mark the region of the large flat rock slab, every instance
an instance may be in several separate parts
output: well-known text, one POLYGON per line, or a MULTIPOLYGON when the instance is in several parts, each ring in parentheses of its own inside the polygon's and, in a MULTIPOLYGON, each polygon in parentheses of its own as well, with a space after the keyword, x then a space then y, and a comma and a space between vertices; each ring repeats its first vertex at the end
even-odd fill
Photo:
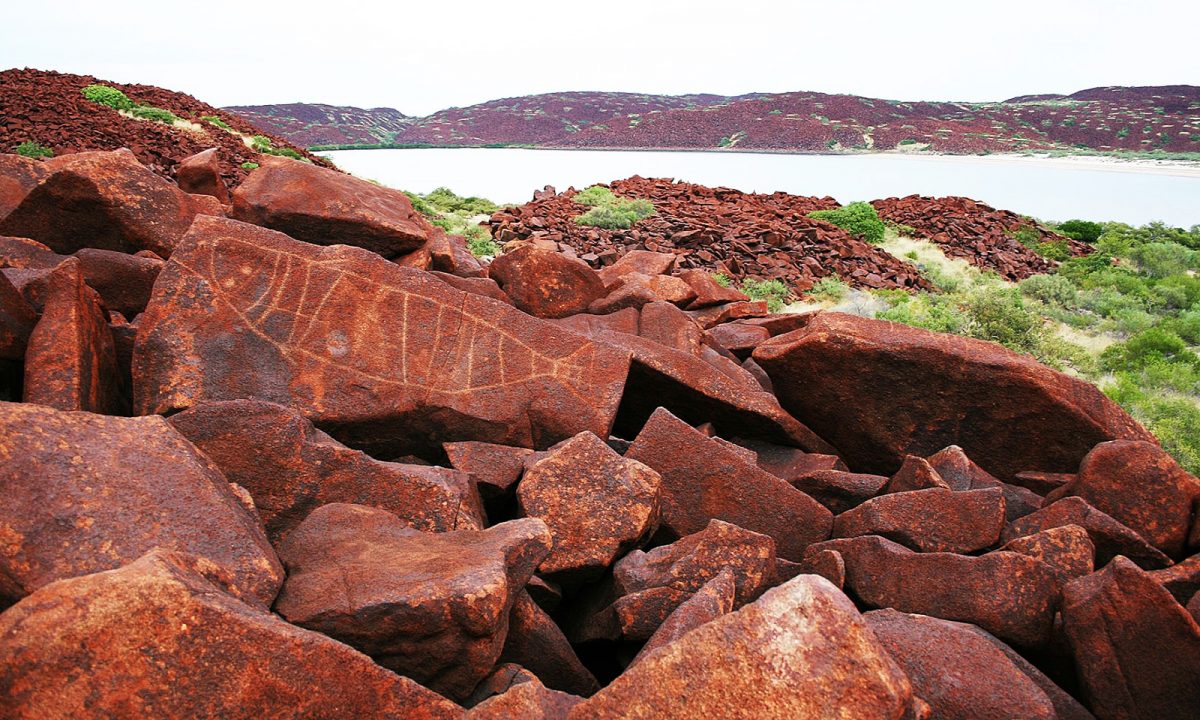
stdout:
POLYGON ((546 447, 585 430, 606 438, 617 410, 629 364, 628 355, 484 297, 461 292, 420 271, 396 266, 367 251, 343 246, 321 247, 295 241, 279 233, 229 220, 200 217, 161 274, 140 325, 134 359, 135 413, 172 413, 205 400, 262 399, 296 407, 315 424, 347 444, 385 458, 439 448, 443 441, 472 440, 527 447, 546 447))

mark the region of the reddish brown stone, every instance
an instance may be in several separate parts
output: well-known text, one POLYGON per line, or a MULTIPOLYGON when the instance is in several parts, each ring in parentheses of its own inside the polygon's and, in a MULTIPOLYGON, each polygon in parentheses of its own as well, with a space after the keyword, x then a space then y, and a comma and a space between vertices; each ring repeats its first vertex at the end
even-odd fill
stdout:
POLYGON ((1181 605, 1186 605, 1193 596, 1200 591, 1200 553, 1167 568, 1153 571, 1149 573, 1152 578, 1168 590, 1181 605))
POLYGON ((85 284, 79 261, 71 257, 52 270, 46 280, 45 304, 40 318, 30 334, 25 355, 24 401, 65 410, 82 410, 105 414, 120 414, 125 407, 116 361, 113 337, 98 295, 85 284))
POLYGON ((363 250, 341 246, 321 248, 292 240, 278 233, 229 220, 202 217, 159 277, 151 303, 143 315, 134 359, 135 407, 138 413, 170 413, 203 401, 255 397, 296 407, 317 425, 345 443, 387 458, 423 450, 436 452, 443 441, 472 440, 541 448, 586 430, 607 438, 624 386, 627 362, 623 354, 533 318, 507 305, 456 290, 422 272, 399 267, 363 250))
POLYGON ((1046 496, 1049 502, 1068 496, 1077 496, 1136 532, 1171 558, 1180 560, 1188 549, 1188 534, 1200 503, 1200 480, 1186 471, 1154 442, 1114 441, 1099 444, 1083 459, 1075 480, 1046 496))
POLYGON ((723 287, 717 283, 710 272, 698 269, 690 269, 678 273, 678 277, 686 282, 697 294, 697 298, 690 303, 689 308, 695 310, 732 302, 749 301, 748 297, 739 291, 731 287, 723 287))
POLYGON ((543 318, 558 318, 586 311, 589 305, 605 295, 604 284, 597 274, 585 263, 556 252, 527 245, 501 255, 488 266, 488 273, 522 311, 543 318))
POLYGON ((492 672, 479 683, 462 705, 469 708, 476 706, 489 698, 501 695, 519 684, 538 681, 536 676, 515 663, 499 663, 492 672))
POLYGON ((958 492, 942 488, 895 493, 873 498, 837 516, 833 526, 833 537, 852 537, 864 535, 879 535, 921 552, 945 552, 965 554, 989 547, 996 543, 1004 526, 1004 502, 1002 490, 998 487, 958 492))
POLYGON ((659 647, 670 644, 687 633, 721 616, 733 611, 736 591, 734 572, 729 568, 725 568, 715 577, 706 583, 688 599, 684 601, 671 613, 651 636, 629 665, 634 665, 650 652, 659 647))
POLYGON ((798 564, 804 573, 818 575, 828 580, 841 590, 845 587, 846 571, 845 561, 840 552, 830 549, 815 549, 806 553, 803 562, 798 564))
POLYGON ((526 448, 520 448, 473 441, 443 443, 443 448, 453 468, 467 473, 473 477, 484 500, 505 494, 515 485, 521 476, 524 465, 524 459, 533 451, 526 448))
POLYGON ((718 618, 647 654, 607 687, 571 711, 572 720, 587 718, 804 718, 811 717, 902 718, 912 709, 913 697, 908 680, 871 633, 851 602, 825 580, 812 576, 802 576, 766 593, 759 601, 718 618))
POLYGON ((810 497, 778 478, 743 461, 738 455, 705 437, 664 409, 655 412, 626 454, 626 458, 642 462, 659 472, 662 477, 662 527, 679 538, 704 529, 711 519, 719 519, 775 538, 780 557, 799 561, 806 545, 828 538, 832 522, 832 514, 810 497))
POLYGON ((119 569, 64 580, 42 588, 0 616, 0 692, 5 699, 6 717, 32 720, 36 718, 140 717, 179 720, 204 717, 265 718, 403 717, 415 720, 460 718, 463 711, 442 697, 373 663, 368 657, 322 635, 295 627, 270 613, 247 605, 228 593, 224 577, 205 561, 185 554, 158 549, 119 569))
POLYGON ((0 274, 0 360, 20 360, 24 357, 29 337, 37 321, 37 314, 5 275, 0 274))
POLYGON ((621 278, 632 273, 637 273, 649 276, 669 274, 675 265, 677 256, 673 254, 655 252, 643 250, 633 250, 625 254, 612 265, 604 268, 599 273, 607 288, 611 287, 621 278))
POLYGON ((1046 720, 1089 719, 1091 714, 1030 664, 1017 662, 1002 650, 1000 641, 972 625, 885 609, 865 613, 863 617, 875 636, 912 682, 913 692, 931 705, 933 717, 948 720, 1001 720, 1042 718, 1046 720))
POLYGON ((669 587, 694 592, 725 569, 733 569, 736 589, 736 605, 740 606, 757 596, 773 577, 776 544, 770 537, 718 520, 711 520, 704 529, 665 546, 661 546, 648 552, 634 551, 619 561, 614 569, 614 580, 621 593, 628 594, 658 587, 669 587))
POLYGON ((802 476, 818 471, 829 470, 848 471, 846 465, 835 455, 806 452, 794 447, 783 446, 758 440, 735 437, 733 441, 755 451, 758 458, 757 463, 760 468, 789 482, 802 476))
POLYGON ((835 514, 843 513, 878 495, 889 480, 884 476, 844 472, 839 470, 819 470, 814 472, 806 472, 796 475, 790 482, 793 486, 811 496, 835 514))
POLYGON ((348 504, 331 504, 320 507, 290 533, 279 549, 289 574, 274 608, 289 622, 324 633, 372 656, 382 665, 413 678, 454 699, 465 699, 493 667, 503 647, 510 610, 535 568, 550 550, 552 538, 540 520, 527 519, 504 523, 482 531, 421 533, 386 511, 348 504))
POLYGON ((193 553, 228 576, 234 593, 247 602, 269 607, 283 579, 283 572, 257 518, 246 511, 215 466, 161 417, 117 418, 78 412, 63 412, 31 404, 0 403, 0 457, 4 470, 5 503, 0 503, 0 526, 4 534, 5 551, 0 554, 0 598, 14 600, 59 579, 115 568, 134 560, 156 546, 193 553))
POLYGON ((663 302, 653 302, 643 306, 641 310, 639 334, 643 337, 675 350, 698 356, 702 348, 703 331, 696 322, 672 304, 663 302))
POLYGON ((143 311, 149 300, 154 283, 164 264, 162 260, 136 256, 107 250, 85 248, 74 254, 80 263, 84 278, 88 285, 96 291, 107 309, 132 317, 143 311))
POLYGON ((1043 496, 1073 481, 1075 477, 1074 473, 1051 473, 1036 471, 1023 471, 1016 474, 1012 480, 1012 484, 1027 488, 1043 496))
POLYGON ((0 221, 0 234, 30 238, 43 243, 58 253, 72 253, 84 246, 132 253, 146 248, 163 257, 169 256, 200 210, 196 200, 174 184, 141 165, 129 150, 108 151, 74 153, 51 159, 41 164, 47 173, 14 209, 0 221))
POLYGON ((340 244, 361 247, 389 258, 416 250, 425 244, 431 232, 430 225, 414 210, 408 197, 402 192, 382 187, 361 179, 312 164, 286 158, 264 156, 259 165, 232 194, 233 218, 283 232, 295 239, 322 245, 340 244))
POLYGON ((748 372, 759 384, 764 391, 773 394, 774 392, 773 385, 765 371, 754 361, 752 357, 747 357, 741 365, 742 369, 748 372))
POLYGON ((741 358, 747 357, 752 350, 771 336, 766 328, 736 323, 725 323, 715 326, 707 331, 707 337, 741 358))
POLYGON ((830 548, 840 553, 845 561, 846 589, 868 606, 876 608, 891 607, 897 610, 974 624, 1008 642, 1027 649, 1045 645, 1050 639, 1060 586, 1057 570, 1028 556, 1009 552, 994 552, 976 557, 945 553, 917 553, 889 540, 874 535, 833 540, 810 547, 809 554, 830 548))
POLYGON ((460 277, 437 271, 432 271, 431 275, 451 286, 462 291, 494 299, 509 305, 513 304, 511 299, 501 290, 495 281, 485 277, 460 277))
POLYGON ((681 307, 694 299, 695 294, 687 284, 678 278, 665 275, 657 275, 651 276, 635 272, 631 272, 622 276, 609 287, 605 296, 591 303, 588 307, 588 311, 595 314, 607 314, 625 308, 639 308, 651 302, 666 302, 681 307))
POLYGON ((973 462, 959 446, 951 445, 926 458, 929 468, 951 489, 957 491, 975 490, 1001 486, 999 480, 973 462))
POLYGON ((1186 608, 1196 622, 1200 625, 1200 592, 1197 592, 1187 604, 1186 608))
POLYGON ((466 715, 467 720, 511 720, 518 718, 525 720, 565 720, 570 710, 584 701, 582 697, 544 687, 536 678, 529 681, 515 684, 503 693, 490 698, 471 709, 466 715))
POLYGON ((462 278, 486 278, 486 271, 475 256, 469 250, 465 238, 457 235, 448 235, 441 228, 434 226, 426 246, 431 255, 432 269, 462 278))
POLYGON ((522 515, 542 519, 551 530, 554 548, 538 568, 540 573, 564 583, 586 581, 597 577, 629 550, 647 540, 657 527, 660 513, 660 478, 658 473, 640 462, 620 456, 592 433, 584 432, 557 446, 525 472, 517 488, 517 498, 522 515))
POLYGON ((550 617, 533 601, 527 592, 521 592, 515 601, 509 619, 507 634, 500 657, 500 662, 517 664, 529 670, 544 684, 553 689, 585 697, 594 694, 600 687, 594 676, 582 664, 563 633, 550 617))
POLYGON ((1096 443, 1113 439, 1152 440, 1152 436, 1093 386, 993 344, 840 313, 822 312, 813 317, 804 328, 773 338, 756 349, 754 358, 770 375, 784 407, 839 449, 853 470, 885 474, 894 472, 906 454, 926 456, 950 445, 959 445, 972 460, 1003 481, 1030 467, 1053 472, 1071 472, 1096 443))
POLYGON ((1062 620, 1078 669, 1083 697, 1099 718, 1140 718, 1160 720, 1195 718, 1200 698, 1200 626, 1155 579, 1125 558, 1118 558, 1101 571, 1072 581, 1063 590, 1062 620))
POLYGON ((380 508, 396 515, 414 529, 433 532, 479 529, 485 524, 471 480, 463 473, 448 469, 377 461, 359 451, 349 449, 318 430, 296 410, 265 401, 237 400, 205 403, 171 417, 169 422, 218 466, 228 480, 245 488, 252 496, 270 540, 277 544, 316 507, 331 503, 351 503, 380 508))
POLYGON ((1102 567, 1117 555, 1125 556, 1144 568, 1150 570, 1166 567, 1171 564, 1170 559, 1136 533, 1110 516, 1094 508, 1081 498, 1069 497, 1053 503, 1038 511, 1009 524, 1002 533, 1001 541, 1005 543, 1048 529, 1073 524, 1085 528, 1096 550, 1095 567, 1102 567))
POLYGON ((221 168, 218 156, 218 148, 211 148, 185 158, 176 167, 176 180, 181 189, 188 193, 212 196, 225 205, 230 203, 229 193, 221 177, 221 168))
POLYGON ((889 480, 881 492, 885 494, 905 492, 927 489, 950 489, 949 485, 931 465, 926 459, 910 455, 906 455, 899 469, 889 480))
POLYGON ((24 199, 41 181, 48 172, 42 163, 32 159, 13 154, 0 154, 0 220, 19 205, 24 199))
POLYGON ((737 302, 695 310, 687 311, 688 315, 699 323, 706 330, 720 324, 747 318, 760 318, 769 315, 768 304, 764 301, 747 301, 745 302, 737 302))
POLYGON ((588 336, 605 331, 638 335, 639 311, 635 308, 626 308, 616 312, 603 315, 581 314, 574 315, 548 321, 557 325, 588 336))
POLYGON ((62 262, 63 256, 56 253, 44 244, 27 238, 7 237, 0 237, 0 268, 40 269, 45 270, 52 269, 62 262))
POLYGON ((1091 573, 1094 569, 1095 547, 1090 538, 1086 529, 1078 525, 1071 524, 1048 529, 1015 539, 1005 544, 1000 550, 1019 553, 1035 558, 1060 571, 1065 581, 1091 573))
POLYGON ((427 246, 423 246, 401 255, 392 258, 393 262, 403 267, 407 267, 425 271, 429 271, 432 266, 432 256, 427 246))

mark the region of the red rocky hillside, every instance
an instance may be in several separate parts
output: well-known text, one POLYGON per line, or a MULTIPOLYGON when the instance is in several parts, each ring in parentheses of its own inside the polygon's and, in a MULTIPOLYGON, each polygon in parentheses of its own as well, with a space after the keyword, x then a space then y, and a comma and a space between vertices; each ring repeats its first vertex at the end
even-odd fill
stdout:
POLYGON ((762 196, 635 178, 613 187, 652 195, 664 210, 630 248, 628 237, 550 240, 572 194, 544 194, 539 209, 493 219, 507 249, 487 265, 414 212, 406 195, 309 163, 269 156, 226 196, 212 155, 183 160, 177 184, 122 150, 70 153, 42 162, 0 154, 0 717, 9 718, 736 718, 997 718, 1185 720, 1200 708, 1200 481, 1175 463, 1148 432, 1093 386, 993 344, 839 313, 777 314, 714 281, 699 253, 761 273, 845 270, 865 284, 890 279, 884 260, 829 228, 797 219, 828 200, 762 196))
POLYGON ((27 69, 13 69, 0 72, 0 152, 11 153, 21 143, 29 141, 51 149, 57 156, 88 150, 113 150, 126 147, 147 167, 165 177, 174 178, 180 161, 208 148, 217 148, 216 158, 223 180, 228 183, 240 181, 246 173, 241 164, 259 161, 260 153, 248 146, 246 139, 258 135, 267 135, 275 148, 286 148, 298 152, 311 161, 326 164, 325 160, 309 154, 285 139, 269 135, 237 114, 216 108, 187 95, 151 86, 114 83, 88 76, 27 69), (192 123, 187 128, 128 117, 111 108, 86 99, 81 93, 82 89, 97 82, 123 91, 135 103, 165 109, 192 123), (227 130, 205 121, 205 117, 215 117, 228 126, 227 130))

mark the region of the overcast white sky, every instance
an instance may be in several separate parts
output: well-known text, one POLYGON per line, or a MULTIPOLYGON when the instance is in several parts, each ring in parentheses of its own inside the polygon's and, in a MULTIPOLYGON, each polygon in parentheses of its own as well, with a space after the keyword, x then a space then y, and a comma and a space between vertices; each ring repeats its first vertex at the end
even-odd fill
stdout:
POLYGON ((1069 92, 1100 85, 1200 84, 1200 55, 1196 48, 1200 3, 1193 0, 1008 0, 1004 2, 925 0, 804 3, 755 0, 537 0, 526 2, 451 0, 413 2, 164 0, 46 0, 8 4, 0 30, 0 68, 29 67, 91 74, 118 82, 139 82, 187 92, 216 106, 300 101, 392 107, 417 115, 502 97, 566 90, 606 90, 677 94, 699 92, 726 94, 812 90, 898 99, 985 101, 1041 92, 1069 92))

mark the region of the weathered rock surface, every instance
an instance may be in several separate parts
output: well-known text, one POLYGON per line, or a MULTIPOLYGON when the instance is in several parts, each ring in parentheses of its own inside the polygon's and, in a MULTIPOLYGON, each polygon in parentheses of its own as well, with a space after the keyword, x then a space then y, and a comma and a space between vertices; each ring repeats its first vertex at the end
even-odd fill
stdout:
POLYGON ((748 463, 736 453, 709 439, 661 408, 653 414, 624 457, 647 464, 662 476, 662 527, 679 538, 703 530, 712 519, 719 519, 774 538, 780 557, 799 561, 806 546, 829 537, 833 515, 813 499, 774 476, 748 463))
POLYGON ((531 598, 527 592, 521 592, 513 603, 506 636, 499 660, 503 663, 514 663, 527 669, 548 687, 579 696, 589 696, 595 693, 600 687, 595 677, 581 662, 563 633, 551 618, 531 598))
POLYGON ((1092 718, 1088 712, 1061 689, 1051 687, 1056 703, 1042 687, 1053 686, 1053 682, 1027 663, 1019 664, 1002 651, 1000 641, 972 625, 886 609, 864 613, 863 618, 881 644, 910 679, 915 694, 931 706, 933 717, 949 720, 1009 720, 1015 718, 1059 720, 1092 718))
POLYGON ((951 445, 959 445, 972 460, 1003 481, 1030 467, 1053 472, 1074 472, 1082 458, 1099 442, 1116 439, 1153 441, 1153 437, 1092 385, 1057 372, 995 344, 840 313, 824 312, 815 315, 804 328, 772 338, 755 349, 754 358, 768 373, 784 407, 838 449, 853 471, 887 474, 896 471, 906 453, 924 457, 951 445))
POLYGON ((921 552, 947 552, 965 554, 989 547, 996 543, 1004 526, 1004 499, 1002 489, 994 488, 956 492, 945 488, 936 488, 889 494, 876 497, 834 518, 833 537, 852 537, 864 535, 879 535, 921 552))
POLYGON ((187 193, 213 196, 223 204, 227 204, 231 202, 228 190, 221 177, 221 170, 217 148, 210 148, 183 159, 176 168, 176 183, 187 193))
POLYGON ((517 490, 518 503, 523 515, 545 521, 553 537, 553 549, 539 567, 540 573, 563 582, 578 582, 596 578, 619 557, 649 538, 657 527, 660 513, 660 488, 662 481, 658 473, 636 460, 623 458, 592 433, 586 431, 556 447, 524 473, 517 490))
POLYGON ((0 220, 0 234, 35 239, 59 253, 68 254, 85 247, 131 252, 150 250, 162 257, 168 257, 201 208, 194 198, 139 163, 129 150, 78 152, 41 162, 45 174, 13 210, 0 220))
POLYGON ((858 506, 879 494, 890 480, 885 476, 845 472, 830 469, 799 473, 791 479, 790 484, 809 495, 833 512, 844 513, 858 506))
POLYGON ((1132 441, 1114 441, 1097 445, 1083 460, 1074 480, 1049 494, 1046 501, 1052 502, 1062 497, 1077 496, 1136 532, 1157 548, 1173 559, 1181 559, 1191 547, 1188 542, 1188 532, 1197 520, 1200 507, 1200 480, 1189 473, 1155 443, 1132 441))
POLYGON ((46 168, 38 161, 14 154, 0 154, 0 220, 21 203, 29 192, 36 187, 46 173, 46 168))
POLYGON ((605 295, 604 281, 586 263, 567 257, 560 253, 528 245, 497 257, 488 268, 488 274, 522 311, 541 318, 559 318, 586 311, 589 305, 605 295))
POLYGON ((1094 508, 1080 497, 1068 497, 1051 504, 1006 526, 1001 537, 1002 542, 1007 542, 1049 529, 1069 525, 1076 525, 1086 530, 1096 550, 1095 567, 1102 567, 1117 555, 1123 555, 1145 569, 1150 570, 1166 567, 1171 564, 1171 560, 1139 535, 1110 516, 1094 508))
POLYGON ((913 704, 912 689, 907 678, 877 641, 851 602, 825 580, 814 576, 802 576, 768 592, 755 603, 718 618, 653 651, 569 715, 570 719, 632 717, 679 718, 713 717, 754 719, 815 717, 902 718, 913 704))
POLYGON ((25 354, 24 402, 44 405, 62 410, 81 410, 104 414, 119 414, 126 406, 117 369, 114 341, 97 294, 85 284, 79 261, 73 258, 65 261, 48 274, 42 315, 30 334, 25 354))
POLYGON ((229 480, 250 492, 271 541, 277 544, 315 508, 332 503, 349 503, 376 507, 391 512, 414 529, 432 532, 481 529, 484 525, 481 508, 470 479, 463 473, 448 469, 377 461, 361 452, 347 448, 316 429, 297 410, 255 399, 204 403, 171 417, 169 423, 213 461, 229 480))
POLYGON ((1012 540, 1004 545, 1000 550, 1020 553, 1037 559, 1060 571, 1065 580, 1090 574, 1094 569, 1095 547, 1086 529, 1078 525, 1069 524, 1063 526, 1050 528, 1012 540))
POLYGON ((535 518, 504 523, 482 531, 421 533, 384 510, 348 504, 331 504, 320 507, 290 533, 278 550, 289 574, 274 608, 288 621, 333 637, 375 658, 377 662, 454 699, 463 700, 492 669, 501 653, 513 604, 536 567, 550 551, 552 541, 546 525, 535 518))
POLYGON ((442 444, 452 467, 470 475, 475 479, 480 493, 486 499, 504 494, 514 487, 522 474, 524 466, 524 459, 534 451, 529 449, 471 441, 463 441, 442 444))
POLYGON ((1064 626, 1076 663, 1084 697, 1098 718, 1140 718, 1162 720, 1194 718, 1200 701, 1200 626, 1174 598, 1145 572, 1124 558, 1118 558, 1101 571, 1072 581, 1064 589, 1062 612, 1064 626))
POLYGON ((431 233, 430 225, 414 210, 408 197, 402 192, 378 186, 365 180, 312 164, 286 158, 263 156, 259 166, 232 193, 233 218, 283 232, 295 239, 321 245, 343 244, 361 247, 387 257, 394 257, 422 247, 431 233))
POLYGON ((24 356, 30 335, 37 321, 37 314, 4 274, 0 274, 0 360, 21 360, 24 356))
POLYGON ((164 263, 160 258, 132 255, 107 250, 85 248, 75 253, 87 284, 98 293, 106 309, 121 313, 131 318, 143 311, 149 300, 155 280, 164 263))
POLYGON ((565 720, 570 710, 583 702, 583 698, 564 692, 547 688, 535 678, 515 684, 503 693, 490 698, 471 709, 466 715, 467 720, 511 720, 518 717, 524 720, 565 720))
POLYGON ((810 555, 828 549, 838 551, 845 561, 845 589, 871 607, 888 608, 974 624, 1007 642, 1026 648, 1036 647, 1049 642, 1060 588, 1059 577, 1055 569, 1031 557, 1011 552, 994 552, 975 557, 946 553, 917 553, 884 538, 872 536, 833 540, 810 547, 810 555))
POLYGON ((725 568, 715 577, 707 582, 689 598, 679 605, 654 633, 630 663, 635 664, 654 649, 672 643, 687 633, 721 616, 733 611, 735 603, 736 588, 734 572, 729 568, 725 568))
POLYGON ((140 325, 134 364, 136 413, 173 412, 203 401, 254 397, 295 406, 317 425, 349 445, 389 458, 459 439, 542 448, 586 430, 607 438, 623 389, 627 364, 624 354, 532 318, 504 304, 456 290, 422 272, 398 267, 364 251, 345 247, 317 248, 271 231, 228 220, 201 217, 163 271, 140 325))
POLYGON ((6 498, 0 506, 0 532, 5 548, 0 555, 0 600, 14 601, 56 580, 120 567, 156 547, 191 553, 227 574, 232 593, 249 603, 269 607, 283 580, 283 571, 256 518, 243 507, 218 469, 160 417, 116 418, 80 412, 64 412, 29 404, 0 403, 0 475, 6 498))
POLYGON ((227 592, 227 577, 203 559, 158 549, 121 568, 64 580, 45 586, 0 616, 0 707, 7 718, 149 717, 181 720, 203 717, 274 719, 294 718, 401 717, 416 720, 461 718, 461 709, 435 693, 378 666, 367 657, 320 634, 298 628, 265 611, 251 607, 227 592))

